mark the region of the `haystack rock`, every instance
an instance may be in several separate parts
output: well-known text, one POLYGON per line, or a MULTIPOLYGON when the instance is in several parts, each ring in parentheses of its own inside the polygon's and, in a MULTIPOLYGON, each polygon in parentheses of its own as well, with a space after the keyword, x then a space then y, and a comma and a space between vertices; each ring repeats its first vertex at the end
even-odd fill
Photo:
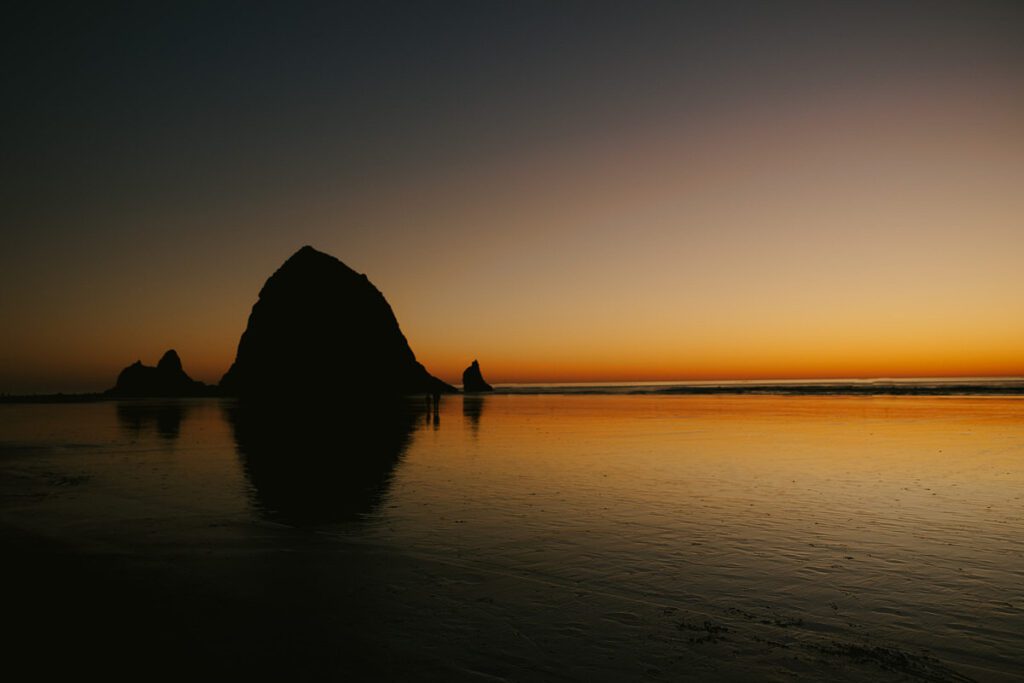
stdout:
POLYGON ((474 360, 470 366, 462 373, 463 391, 468 393, 493 391, 493 387, 486 382, 483 377, 477 360, 474 360))
POLYGON ((417 361, 384 295, 362 274, 356 272, 336 258, 306 246, 290 257, 263 285, 240 340, 235 361, 219 383, 223 392, 239 396, 269 399, 327 398, 357 403, 367 396, 386 397, 424 393, 453 393, 456 389, 434 377, 417 361))
POLYGON ((143 365, 140 360, 120 371, 115 386, 106 393, 112 395, 126 397, 162 397, 195 396, 209 393, 209 387, 203 383, 192 379, 184 372, 181 361, 176 351, 171 349, 162 356, 156 367, 143 365))

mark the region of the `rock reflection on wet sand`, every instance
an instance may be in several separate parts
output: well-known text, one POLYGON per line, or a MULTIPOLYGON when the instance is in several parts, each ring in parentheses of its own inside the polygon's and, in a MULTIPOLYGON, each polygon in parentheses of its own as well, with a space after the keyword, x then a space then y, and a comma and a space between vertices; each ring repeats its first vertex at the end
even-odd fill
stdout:
POLYGON ((0 520, 13 580, 25 588, 11 609, 25 627, 15 652, 73 648, 65 671, 165 660, 163 671, 362 673, 366 678, 557 680, 1016 680, 1024 675, 1024 405, 1019 398, 698 396, 495 396, 444 399, 430 419, 412 412, 388 442, 386 467, 359 480, 360 469, 328 466, 312 477, 265 466, 276 455, 293 459, 326 443, 325 457, 355 457, 340 415, 337 427, 291 439, 260 422, 239 424, 230 406, 215 400, 189 400, 187 408, 117 409, 114 404, 0 406, 0 520))

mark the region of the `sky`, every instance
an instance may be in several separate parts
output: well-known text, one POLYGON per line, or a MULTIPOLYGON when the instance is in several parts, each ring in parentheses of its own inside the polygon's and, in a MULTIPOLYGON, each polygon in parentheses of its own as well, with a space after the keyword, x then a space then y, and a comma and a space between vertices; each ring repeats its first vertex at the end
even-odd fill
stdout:
POLYGON ((154 365, 164 350, 175 347, 192 377, 215 383, 230 364, 261 283, 293 252, 308 243, 366 274, 388 299, 417 357, 437 376, 454 383, 475 357, 490 382, 1024 375, 1024 2, 501 2, 462 3, 16 3, 5 19, 0 123, 0 393, 103 390, 135 359, 154 365))

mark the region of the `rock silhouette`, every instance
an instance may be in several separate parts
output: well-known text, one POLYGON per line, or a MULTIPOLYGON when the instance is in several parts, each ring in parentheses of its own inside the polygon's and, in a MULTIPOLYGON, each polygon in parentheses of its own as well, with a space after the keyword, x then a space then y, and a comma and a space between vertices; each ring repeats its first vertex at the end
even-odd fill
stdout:
POLYGON ((224 404, 223 409, 230 425, 244 473, 250 484, 255 506, 267 519, 296 526, 318 525, 356 519, 375 510, 390 484, 393 472, 402 458, 415 430, 424 424, 425 407, 416 401, 407 401, 382 411, 365 405, 349 411, 338 411, 332 404, 302 402, 284 407, 258 402, 237 401, 224 404))
POLYGON ((117 418, 122 428, 136 438, 148 432, 154 432, 167 442, 174 442, 179 438, 182 424, 193 406, 190 402, 173 401, 119 401, 117 407, 117 418))
POLYGON ((434 377, 417 361, 384 295, 365 277, 335 258, 306 245, 288 259, 263 285, 240 340, 235 361, 219 383, 224 393, 255 398, 315 397, 341 399, 368 396, 394 397, 405 394, 455 393, 455 388, 434 377))
POLYGON ((147 366, 138 361, 123 369, 119 374, 115 385, 107 394, 120 397, 173 397, 196 396, 208 394, 210 388, 203 383, 192 379, 184 372, 181 361, 176 351, 172 349, 163 354, 156 367, 147 366))
POLYGON ((464 418, 475 437, 479 432, 481 419, 485 408, 486 397, 477 395, 467 394, 463 396, 462 409, 464 418))
POLYGON ((486 382, 483 377, 477 360, 474 360, 470 366, 462 374, 463 390, 468 393, 493 391, 493 387, 486 382))

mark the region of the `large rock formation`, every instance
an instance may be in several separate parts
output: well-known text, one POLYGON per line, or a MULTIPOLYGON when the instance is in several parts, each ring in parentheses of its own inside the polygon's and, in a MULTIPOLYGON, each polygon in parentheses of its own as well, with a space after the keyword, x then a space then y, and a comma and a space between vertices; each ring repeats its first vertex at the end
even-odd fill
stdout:
POLYGON ((493 387, 486 382, 483 377, 477 360, 474 360, 470 366, 463 372, 462 379, 464 392, 470 393, 479 392, 493 391, 493 387))
POLYGON ((156 367, 143 365, 141 361, 137 361, 120 372, 114 387, 106 392, 110 395, 124 397, 168 397, 204 395, 209 392, 209 387, 203 383, 192 379, 184 372, 181 361, 175 350, 171 349, 162 356, 156 367))
POLYGON ((246 397, 273 398, 329 398, 357 401, 367 396, 392 397, 404 394, 456 392, 454 388, 429 374, 415 357, 385 297, 364 275, 356 272, 337 259, 306 245, 288 259, 263 285, 240 340, 235 361, 219 383, 223 392, 246 397))

